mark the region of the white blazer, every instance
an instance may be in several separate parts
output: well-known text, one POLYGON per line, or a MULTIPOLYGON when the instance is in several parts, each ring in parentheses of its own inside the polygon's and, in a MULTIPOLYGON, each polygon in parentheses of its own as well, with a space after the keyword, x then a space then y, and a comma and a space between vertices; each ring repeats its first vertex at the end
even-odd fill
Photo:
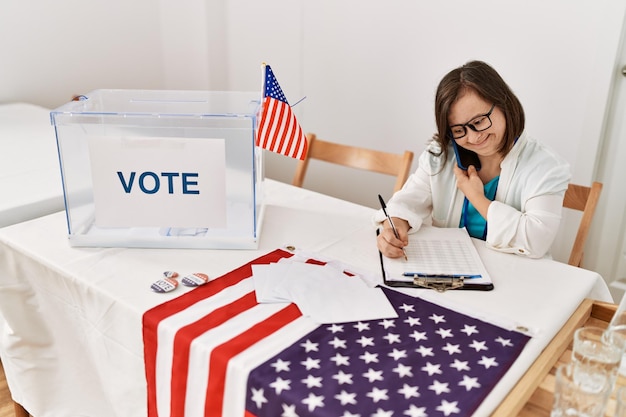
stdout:
MULTIPOLYGON (((569 164, 551 149, 523 133, 501 164, 501 172, 495 200, 489 207, 487 218, 488 227, 486 245, 495 250, 538 258, 548 255, 560 224, 563 197, 571 177, 569 164)), ((463 193, 458 190, 452 166, 456 163, 454 152, 450 149, 446 166, 441 171, 442 159, 429 153, 429 149, 437 151, 440 146, 433 141, 420 157, 418 168, 408 179, 403 188, 394 194, 387 204, 387 211, 390 216, 402 218, 408 221, 411 227, 410 233, 417 231, 423 225, 431 225, 439 227, 459 227, 464 197, 463 193)), ((386 218, 380 209, 373 218, 376 225, 380 225, 386 218)))

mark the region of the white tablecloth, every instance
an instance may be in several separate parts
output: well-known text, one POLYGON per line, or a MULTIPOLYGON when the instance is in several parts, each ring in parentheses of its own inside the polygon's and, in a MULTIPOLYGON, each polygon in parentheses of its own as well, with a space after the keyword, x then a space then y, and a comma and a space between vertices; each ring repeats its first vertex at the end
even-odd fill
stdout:
MULTIPOLYGON (((377 276, 381 271, 370 219, 374 210, 272 181, 266 181, 266 206, 260 249, 250 251, 99 248, 70 248, 67 242, 64 212, 0 229, 0 313, 7 319, 0 337, 0 348, 10 388, 15 399, 35 416, 139 417, 146 415, 146 386, 144 370, 141 319, 145 311, 188 290, 182 287, 169 294, 156 294, 149 289, 151 283, 162 276, 163 271, 204 272, 212 276, 219 276, 261 255, 286 245, 345 262, 377 276)), ((520 357, 475 414, 479 416, 490 414, 585 297, 612 301, 606 284, 598 274, 548 260, 531 260, 487 250, 481 241, 474 241, 494 282, 494 291, 451 291, 441 294, 428 290, 408 291, 446 306, 495 322, 521 324, 535 333, 520 357)))
POLYGON ((50 121, 49 109, 25 103, 0 104, 0 227, 20 222, 59 211, 64 209, 62 184, 54 129, 50 121))

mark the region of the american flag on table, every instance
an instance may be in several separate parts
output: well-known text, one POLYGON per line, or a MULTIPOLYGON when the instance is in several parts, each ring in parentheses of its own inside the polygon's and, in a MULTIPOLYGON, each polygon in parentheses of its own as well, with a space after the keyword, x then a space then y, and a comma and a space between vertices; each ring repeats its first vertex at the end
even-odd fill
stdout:
POLYGON ((470 416, 519 355, 530 337, 467 316, 417 298, 386 289, 386 294, 399 315, 397 319, 326 325, 317 325, 303 316, 294 304, 258 304, 255 299, 251 264, 275 262, 291 253, 276 250, 209 283, 146 312, 143 321, 145 365, 148 388, 148 416, 302 417, 307 416, 365 417, 398 416, 470 416))
POLYGON ((284 94, 269 65, 265 65, 264 90, 261 118, 258 123, 257 130, 256 145, 273 152, 302 160, 305 158, 308 147, 308 143, 305 135, 290 107, 284 94))

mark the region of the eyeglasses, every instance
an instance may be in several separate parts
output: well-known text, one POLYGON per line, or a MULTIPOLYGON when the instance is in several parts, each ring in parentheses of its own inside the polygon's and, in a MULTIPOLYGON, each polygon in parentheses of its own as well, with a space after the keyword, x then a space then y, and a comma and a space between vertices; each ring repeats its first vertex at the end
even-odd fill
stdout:
POLYGON ((490 117, 495 107, 495 102, 488 113, 476 117, 470 121, 464 124, 459 124, 450 126, 450 133, 453 139, 457 140, 462 138, 466 136, 468 132, 467 129, 468 127, 475 132, 480 132, 486 130, 492 126, 492 122, 490 117))

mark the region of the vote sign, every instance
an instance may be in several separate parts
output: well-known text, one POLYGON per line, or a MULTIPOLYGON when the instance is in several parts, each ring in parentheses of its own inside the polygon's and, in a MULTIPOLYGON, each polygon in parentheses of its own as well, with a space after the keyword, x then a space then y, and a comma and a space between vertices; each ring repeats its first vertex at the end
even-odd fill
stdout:
POLYGON ((226 228, 225 140, 221 138, 209 139, 157 137, 134 137, 90 136, 88 141, 95 207, 95 225, 99 227, 169 227, 192 228, 226 228))

